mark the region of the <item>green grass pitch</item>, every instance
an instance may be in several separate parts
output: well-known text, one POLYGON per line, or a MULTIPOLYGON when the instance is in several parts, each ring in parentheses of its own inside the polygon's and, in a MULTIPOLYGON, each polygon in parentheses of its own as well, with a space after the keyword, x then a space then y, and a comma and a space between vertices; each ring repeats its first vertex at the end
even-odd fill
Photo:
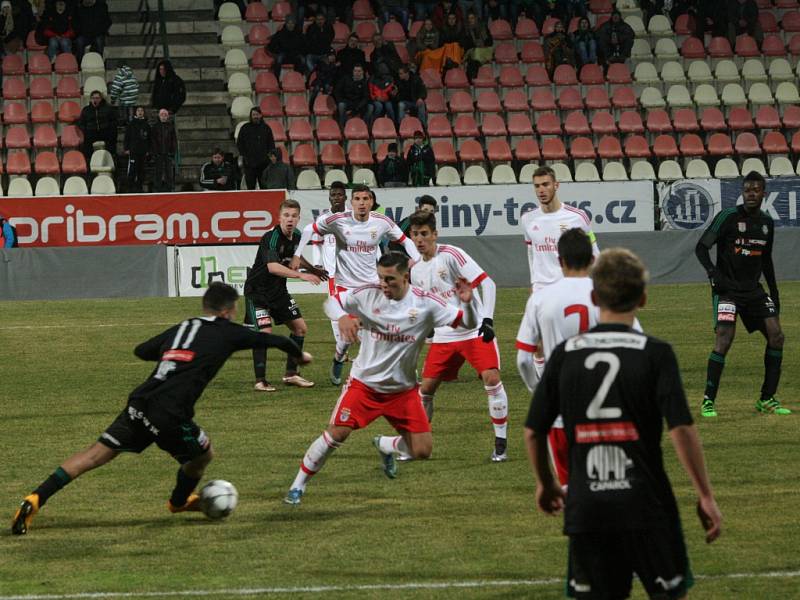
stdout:
MULTIPOLYGON (((535 510, 533 480, 524 452, 521 429, 530 400, 515 370, 514 339, 528 291, 510 288, 499 292, 496 321, 502 354, 504 381, 510 400, 509 463, 491 464, 492 436, 484 392, 469 370, 463 368, 460 382, 441 386, 434 423, 434 455, 431 461, 401 464, 398 480, 384 478, 370 437, 391 431, 384 421, 353 435, 309 485, 303 505, 292 509, 281 502, 308 444, 321 432, 339 393, 326 379, 333 345, 329 324, 321 312, 321 296, 298 297, 310 327, 307 348, 318 360, 303 373, 318 383, 312 390, 282 389, 271 396, 253 392, 250 352, 234 355, 198 403, 196 419, 211 436, 217 455, 206 476, 233 481, 240 493, 240 508, 225 522, 210 522, 198 515, 171 515, 165 507, 177 466, 155 447, 140 456, 125 455, 65 488, 40 512, 27 536, 12 537, 8 526, 17 503, 71 453, 92 443, 123 407, 128 392, 147 376, 152 366, 136 360, 132 347, 181 319, 198 313, 199 299, 164 299, 2 303, 0 309, 0 506, 6 524, 0 534, 0 596, 105 592, 150 593, 151 599, 169 591, 280 588, 291 598, 562 598, 566 548, 559 518, 548 518, 535 510), (458 588, 459 583, 485 581, 512 583, 458 588), (443 587, 391 587, 439 582, 443 587), (334 586, 325 593, 296 588, 334 586)), ((797 414, 786 417, 762 416, 753 411, 763 372, 763 339, 740 329, 723 376, 716 421, 698 421, 711 475, 725 520, 722 539, 707 547, 693 511, 694 493, 667 440, 664 453, 681 508, 696 584, 692 598, 798 598, 799 579, 797 502, 800 462, 797 447, 800 413, 798 283, 784 283, 782 313, 787 342, 779 398, 797 414)), ((697 414, 712 337, 708 288, 700 285, 652 286, 648 305, 640 316, 644 329, 675 345, 693 412, 697 414)), ((282 372, 283 354, 269 351, 269 376, 275 382, 282 372)), ((645 597, 638 586, 633 597, 645 597)))

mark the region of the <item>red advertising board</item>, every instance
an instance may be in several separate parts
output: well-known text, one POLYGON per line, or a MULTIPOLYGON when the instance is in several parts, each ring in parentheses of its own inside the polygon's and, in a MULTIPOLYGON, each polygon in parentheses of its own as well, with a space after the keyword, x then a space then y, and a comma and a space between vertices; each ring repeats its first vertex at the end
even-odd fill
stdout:
POLYGON ((85 246, 163 244, 206 244, 257 243, 263 234, 277 221, 278 207, 285 197, 284 190, 262 191, 192 192, 166 194, 137 194, 20 198, 0 198, 0 213, 16 227, 20 246, 85 246))

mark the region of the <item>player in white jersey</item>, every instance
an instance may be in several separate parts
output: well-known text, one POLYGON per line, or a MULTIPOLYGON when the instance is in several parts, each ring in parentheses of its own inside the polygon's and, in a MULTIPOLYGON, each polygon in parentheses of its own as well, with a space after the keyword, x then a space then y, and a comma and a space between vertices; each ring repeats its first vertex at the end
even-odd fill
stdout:
POLYGON ((328 427, 309 447, 284 502, 295 505, 300 503, 309 478, 319 471, 330 454, 344 442, 353 430, 365 427, 382 415, 394 426, 400 436, 376 436, 373 441, 381 456, 385 473, 390 479, 396 476, 395 455, 402 452, 419 459, 430 457, 432 447, 430 424, 419 397, 416 376, 417 361, 429 329, 446 325, 471 329, 478 325, 479 307, 468 282, 462 281, 456 292, 460 300, 458 305, 446 303, 437 296, 410 285, 409 258, 399 253, 390 253, 383 256, 378 263, 379 285, 368 285, 341 293, 327 300, 324 308, 329 318, 338 318, 342 335, 351 341, 355 338, 359 324, 349 316, 354 315, 360 320, 362 331, 360 351, 354 362, 351 374, 333 411, 328 427))
MULTIPOLYGON (((590 228, 590 221, 584 211, 562 203, 557 194, 559 186, 555 173, 550 167, 540 167, 533 174, 534 191, 539 203, 539 207, 523 214, 519 219, 528 253, 531 287, 531 292, 535 293, 544 287, 562 278, 561 268, 558 261, 557 244, 560 237, 566 230, 577 227, 585 231, 590 238, 593 248, 593 253, 596 257, 599 253, 594 234, 590 228)), ((538 351, 534 364, 537 373, 540 377, 544 367, 544 358, 538 351)))
MULTIPOLYGON (((385 235, 391 240, 400 241, 413 261, 417 261, 420 257, 414 245, 390 218, 376 212, 372 212, 373 200, 370 189, 363 185, 358 185, 353 188, 351 202, 352 210, 330 215, 322 215, 312 224, 304 229, 300 242, 295 252, 295 259, 299 265, 299 257, 314 233, 321 236, 334 235, 336 242, 336 290, 343 291, 378 283, 376 264, 380 254, 379 243, 385 235)), ((350 344, 343 340, 337 342, 335 353, 331 366, 330 379, 334 385, 340 385, 344 359, 350 344)))
POLYGON ((467 361, 482 379, 488 398, 490 418, 493 424, 495 445, 492 458, 495 463, 507 460, 507 434, 508 400, 499 373, 500 359, 493 326, 496 286, 483 270, 466 252, 454 246, 436 243, 438 236, 435 213, 418 211, 409 218, 410 234, 422 258, 411 270, 411 284, 437 295, 448 303, 457 304, 457 285, 459 280, 466 279, 474 289, 481 288, 481 327, 470 330, 442 327, 435 329, 433 340, 424 365, 420 394, 429 417, 432 418, 434 394, 442 381, 451 381, 457 378, 460 367, 467 361))

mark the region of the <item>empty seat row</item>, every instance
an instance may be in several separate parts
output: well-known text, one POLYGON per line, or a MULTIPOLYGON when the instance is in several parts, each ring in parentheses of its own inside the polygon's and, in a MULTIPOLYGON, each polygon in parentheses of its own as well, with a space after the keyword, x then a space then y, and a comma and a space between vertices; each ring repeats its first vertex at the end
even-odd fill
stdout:
POLYGON ((76 175, 69 176, 64 182, 62 187, 56 178, 48 176, 39 177, 34 188, 26 176, 15 177, 10 180, 6 196, 11 197, 30 197, 35 196, 39 197, 56 196, 77 196, 90 194, 97 195, 116 194, 116 189, 113 178, 105 174, 100 174, 94 177, 89 188, 84 177, 76 175))

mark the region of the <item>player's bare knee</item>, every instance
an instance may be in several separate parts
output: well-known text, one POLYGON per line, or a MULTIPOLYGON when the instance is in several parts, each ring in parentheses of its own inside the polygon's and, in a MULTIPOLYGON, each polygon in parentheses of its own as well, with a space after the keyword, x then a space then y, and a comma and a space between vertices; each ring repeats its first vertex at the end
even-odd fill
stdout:
POLYGON ((422 460, 430 458, 432 451, 432 441, 427 442, 419 443, 412 448, 411 454, 415 460, 422 460))
POLYGON ((768 332, 767 340, 770 348, 777 349, 782 349, 784 344, 784 335, 781 329, 776 329, 778 330, 768 332))
POLYGON ((327 428, 328 433, 336 443, 343 443, 349 436, 352 430, 350 428, 332 425, 327 428))
POLYGON ((491 369, 484 371, 481 375, 482 379, 485 386, 495 386, 501 383, 500 374, 498 369, 491 369))
POLYGON ((301 319, 290 322, 290 329, 292 334, 298 337, 305 337, 307 333, 308 329, 306 324, 304 320, 301 319))

